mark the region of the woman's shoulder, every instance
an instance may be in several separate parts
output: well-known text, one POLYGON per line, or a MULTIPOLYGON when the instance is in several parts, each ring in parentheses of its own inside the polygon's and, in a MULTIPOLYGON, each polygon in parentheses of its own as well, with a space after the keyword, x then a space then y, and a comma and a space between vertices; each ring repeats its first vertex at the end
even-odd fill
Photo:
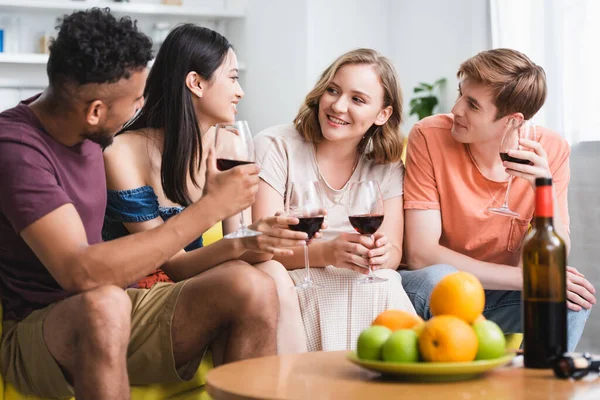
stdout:
POLYGON ((270 141, 275 140, 296 142, 304 142, 304 139, 300 133, 298 132, 293 124, 282 124, 267 128, 258 133, 255 137, 255 141, 270 141))
POLYGON ((396 178, 403 179, 404 173, 404 165, 402 161, 393 162, 382 164, 384 163, 376 163, 373 159, 364 158, 361 174, 361 179, 366 180, 375 180, 382 183, 387 182, 396 178))
POLYGON ((114 138, 113 143, 104 150, 104 156, 109 158, 117 155, 122 156, 128 155, 137 158, 149 154, 149 150, 156 148, 156 142, 153 132, 145 129, 130 131, 126 131, 118 135, 114 138))
POLYGON ((138 131, 127 131, 115 137, 113 143, 104 150, 104 157, 107 180, 108 187, 116 190, 136 188, 147 184, 148 180, 148 174, 154 170, 156 159, 160 163, 160 152, 156 145, 156 140, 145 131, 142 130, 138 131))
POLYGON ((299 154, 304 152, 308 153, 310 149, 310 143, 305 140, 291 123, 286 125, 279 125, 268 128, 258 133, 254 138, 256 152, 259 157, 266 157, 271 151, 282 155, 291 153, 295 154, 299 154))

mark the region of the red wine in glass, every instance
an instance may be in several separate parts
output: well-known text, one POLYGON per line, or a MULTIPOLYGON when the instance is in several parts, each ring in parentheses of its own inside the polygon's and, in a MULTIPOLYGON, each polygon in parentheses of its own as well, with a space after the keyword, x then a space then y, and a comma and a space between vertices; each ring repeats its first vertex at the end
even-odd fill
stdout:
MULTIPOLYGON (((247 121, 238 121, 228 124, 217 124, 215 134, 215 142, 214 146, 217 160, 217 168, 221 171, 226 171, 237 166, 251 163, 255 161, 255 154, 253 138, 248 125, 247 121)), ((239 212, 239 225, 237 230, 224 236, 225 239, 231 239, 256 236, 260 235, 260 232, 250 229, 246 225, 244 219, 244 212, 239 212)))
MULTIPOLYGON (((521 139, 536 140, 536 127, 529 121, 519 121, 514 118, 511 118, 505 128, 501 143, 499 149, 500 157, 502 161, 509 161, 524 165, 530 164, 528 160, 512 157, 507 154, 511 150, 528 150, 519 144, 521 139)), ((511 185, 514 177, 510 176, 508 182, 504 200, 500 207, 491 207, 487 209, 490 212, 496 214, 514 218, 519 217, 518 213, 510 209, 508 204, 511 185)))
POLYGON ((289 225, 290 230, 297 231, 305 232, 308 236, 308 240, 312 239, 314 236, 320 229, 324 221, 324 216, 314 216, 312 217, 299 217, 299 223, 295 225, 289 225))
POLYGON ((285 207, 286 215, 298 218, 299 223, 294 225, 288 225, 290 230, 304 232, 308 235, 303 247, 304 259, 304 263, 306 274, 305 278, 302 282, 298 282, 294 287, 298 290, 302 290, 312 288, 319 288, 323 286, 311 280, 309 261, 309 253, 308 248, 310 240, 320 229, 324 221, 323 210, 323 204, 321 196, 321 190, 319 182, 313 181, 307 181, 303 182, 292 182, 286 194, 285 207))
POLYGON ((532 163, 528 160, 518 158, 510 156, 506 153, 500 152, 500 158, 501 158, 503 162, 512 162, 520 164, 528 165, 532 165, 532 163))
POLYGON ((372 235, 378 230, 382 223, 384 218, 383 214, 365 214, 359 215, 349 216, 349 220, 353 228, 359 233, 363 235, 372 235))
MULTIPOLYGON (((351 183, 349 188, 346 207, 349 221, 351 226, 361 235, 368 238, 373 241, 373 235, 382 225, 384 218, 384 204, 379 185, 377 181, 360 181, 351 183)), ((388 279, 374 275, 370 263, 365 261, 365 265, 360 265, 368 268, 368 275, 363 276, 355 281, 360 284, 368 284, 380 282, 384 282, 388 279)))
POLYGON ((254 162, 250 161, 231 160, 231 159, 218 158, 217 161, 217 168, 221 171, 226 171, 240 165, 254 164, 254 162))

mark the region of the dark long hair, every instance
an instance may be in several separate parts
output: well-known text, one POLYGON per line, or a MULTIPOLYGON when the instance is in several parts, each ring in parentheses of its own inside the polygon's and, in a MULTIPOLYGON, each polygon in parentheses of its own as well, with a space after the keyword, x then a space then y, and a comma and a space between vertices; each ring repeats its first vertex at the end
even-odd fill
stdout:
POLYGON ((202 159, 202 148, 201 135, 192 100, 192 95, 185 82, 186 77, 190 71, 195 71, 205 79, 210 80, 215 72, 224 61, 231 46, 227 39, 215 31, 192 24, 184 24, 176 27, 170 32, 161 46, 148 77, 144 93, 145 103, 140 112, 123 130, 137 130, 145 128, 163 129, 163 148, 161 164, 161 180, 163 191, 168 199, 183 206, 188 206, 191 202, 187 188, 186 179, 189 174, 193 184, 198 187, 195 177, 202 159))

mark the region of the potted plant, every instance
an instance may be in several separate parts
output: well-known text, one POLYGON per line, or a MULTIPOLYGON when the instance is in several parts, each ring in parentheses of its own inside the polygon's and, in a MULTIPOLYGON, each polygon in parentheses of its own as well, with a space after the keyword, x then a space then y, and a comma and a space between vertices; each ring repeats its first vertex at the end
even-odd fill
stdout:
POLYGON ((441 78, 432 83, 434 84, 421 83, 416 87, 414 89, 414 93, 419 95, 410 100, 410 115, 416 114, 420 120, 428 116, 433 115, 433 110, 439 103, 438 97, 435 93, 436 89, 441 89, 446 83, 446 78, 441 78))

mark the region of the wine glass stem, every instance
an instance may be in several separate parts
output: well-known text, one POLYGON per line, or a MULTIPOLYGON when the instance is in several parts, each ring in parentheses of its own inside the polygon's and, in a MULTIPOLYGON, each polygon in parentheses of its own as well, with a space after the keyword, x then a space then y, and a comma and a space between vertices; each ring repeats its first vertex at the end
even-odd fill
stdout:
POLYGON ((308 245, 308 241, 306 241, 303 247, 304 247, 304 260, 305 264, 306 276, 305 281, 309 282, 311 279, 310 275, 309 260, 308 245))
MULTIPOLYGON (((370 262, 367 258, 368 268, 368 277, 373 277, 373 273, 370 262)), ((371 240, 373 240, 373 235, 363 235, 365 236, 371 240)))
POLYGON ((509 209, 508 202, 512 181, 514 177, 511 175, 509 178, 507 188, 505 195, 504 204, 503 202, 502 208, 509 209))
POLYGON ((244 218, 244 211, 243 209, 240 213, 240 222, 239 220, 240 225, 238 229, 239 230, 245 230, 246 228, 244 218))

